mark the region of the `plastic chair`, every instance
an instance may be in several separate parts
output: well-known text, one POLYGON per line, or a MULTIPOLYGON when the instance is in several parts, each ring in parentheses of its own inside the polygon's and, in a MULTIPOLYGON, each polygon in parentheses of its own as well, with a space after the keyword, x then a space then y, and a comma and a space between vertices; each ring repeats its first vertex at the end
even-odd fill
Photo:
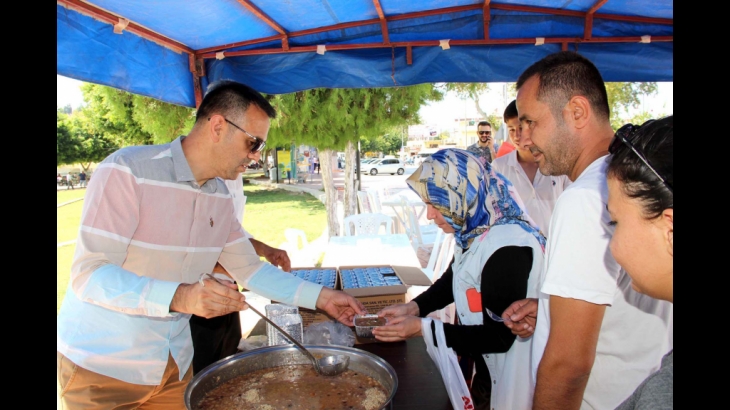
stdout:
POLYGON ((369 198, 368 197, 368 193, 364 191, 357 191, 357 196, 360 213, 372 213, 373 211, 372 207, 371 207, 369 198))
POLYGON ((397 206, 395 210, 392 206, 384 206, 381 201, 384 198, 386 198, 386 190, 382 188, 371 188, 366 191, 371 210, 374 213, 381 213, 390 216, 394 219, 394 225, 393 229, 394 233, 406 233, 406 226, 403 220, 403 216, 398 213, 397 206))
POLYGON ((284 235, 288 243, 293 245, 297 249, 303 249, 308 245, 308 241, 306 237, 306 233, 302 230, 293 228, 288 228, 284 230, 284 235))
POLYGON ((369 203, 371 210, 371 212, 376 213, 382 213, 382 208, 380 202, 381 193, 374 189, 368 189, 366 192, 368 197, 369 203))
POLYGON ((453 256, 454 244, 453 233, 446 234, 439 228, 433 246, 430 252, 429 259, 426 266, 421 268, 425 275, 430 279, 432 283, 439 279, 448 266, 453 256))
POLYGON ((279 245, 279 249, 286 251, 290 259, 291 267, 315 267, 324 252, 324 247, 321 243, 322 240, 319 238, 312 242, 308 242, 305 232, 299 229, 291 228, 287 228, 284 232, 286 241, 279 245))
POLYGON ((416 212, 405 197, 401 197, 401 206, 406 224, 406 230, 413 245, 414 249, 418 249, 419 246, 433 244, 435 243, 437 234, 440 230, 436 225, 432 223, 420 225, 416 212))
POLYGON ((379 213, 368 213, 364 214, 350 215, 344 219, 344 236, 369 235, 376 235, 381 234, 380 227, 384 225, 384 234, 392 234, 392 229, 393 221, 391 217, 387 215, 379 213))

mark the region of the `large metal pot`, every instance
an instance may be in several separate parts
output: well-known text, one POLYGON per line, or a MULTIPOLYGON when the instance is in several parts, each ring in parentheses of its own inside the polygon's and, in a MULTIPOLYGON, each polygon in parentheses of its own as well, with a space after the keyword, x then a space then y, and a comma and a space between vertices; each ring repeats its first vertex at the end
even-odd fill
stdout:
MULTIPOLYGON (((285 365, 304 364, 311 364, 310 360, 297 348, 293 345, 281 345, 261 348, 233 355, 212 364, 194 376, 187 388, 185 394, 185 403, 188 410, 198 410, 197 405, 207 393, 222 384, 236 377, 253 371, 285 365)), ((371 377, 380 383, 385 389, 388 395, 385 405, 380 409, 392 409, 392 400, 396 392, 398 384, 397 376, 394 369, 380 357, 359 349, 339 346, 305 345, 316 357, 328 355, 344 354, 350 356, 349 369, 371 377)))

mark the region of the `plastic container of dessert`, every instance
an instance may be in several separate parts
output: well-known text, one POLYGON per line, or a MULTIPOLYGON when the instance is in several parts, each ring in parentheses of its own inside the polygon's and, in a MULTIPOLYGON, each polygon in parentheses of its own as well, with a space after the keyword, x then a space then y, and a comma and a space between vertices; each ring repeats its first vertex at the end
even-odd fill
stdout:
POLYGON ((375 327, 382 326, 387 324, 387 319, 374 314, 358 315, 356 314, 353 321, 355 326, 356 334, 358 337, 369 338, 375 338, 372 332, 375 327))

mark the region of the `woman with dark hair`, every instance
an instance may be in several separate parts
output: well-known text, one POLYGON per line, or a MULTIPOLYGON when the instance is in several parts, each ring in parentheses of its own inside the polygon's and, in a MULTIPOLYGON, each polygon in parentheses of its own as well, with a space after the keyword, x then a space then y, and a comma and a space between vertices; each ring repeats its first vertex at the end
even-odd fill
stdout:
POLYGON ((373 333, 380 341, 399 341, 428 332, 436 333, 442 326, 447 346, 462 355, 469 355, 474 359, 476 372, 470 389, 476 409, 531 409, 532 391, 530 383, 530 356, 532 338, 516 338, 498 316, 514 301, 537 295, 536 281, 543 264, 545 238, 525 211, 522 202, 511 183, 470 152, 456 149, 445 149, 425 158, 423 163, 406 181, 411 189, 427 204, 427 218, 434 221, 446 233, 453 233, 455 242, 454 258, 442 276, 423 293, 409 303, 390 306, 377 313, 389 318, 387 325, 375 328, 373 333), (452 303, 457 306, 459 324, 453 325, 421 318, 452 303))
MULTIPOLYGON (((656 120, 650 120, 639 126, 628 124, 618 130, 609 148, 610 153, 607 179, 609 196, 607 205, 615 230, 610 243, 610 250, 616 260, 626 271, 631 278, 631 287, 638 292, 673 303, 673 115, 656 120)), ((646 379, 618 408, 622 410, 645 408, 673 408, 673 349, 662 358, 661 368, 646 379)))

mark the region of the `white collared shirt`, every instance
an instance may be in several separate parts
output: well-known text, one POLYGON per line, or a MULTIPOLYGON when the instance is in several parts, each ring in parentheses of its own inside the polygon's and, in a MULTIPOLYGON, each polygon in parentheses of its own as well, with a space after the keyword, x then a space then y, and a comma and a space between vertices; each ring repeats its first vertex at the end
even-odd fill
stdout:
POLYGON ((549 224, 555 204, 559 196, 572 182, 565 176, 546 176, 538 170, 532 183, 517 159, 517 152, 516 150, 493 160, 492 165, 493 169, 507 178, 514 185, 524 204, 528 214, 538 226, 545 236, 549 238, 549 224))
POLYGON ((179 284, 197 282, 202 272, 211 272, 218 261, 241 286, 271 300, 312 309, 323 286, 305 281, 262 261, 245 235, 230 194, 221 178, 212 178, 199 187, 185 156, 180 137, 168 144, 125 147, 110 155, 98 166, 86 191, 74 258, 66 294, 57 318, 57 351, 79 366, 96 373, 134 384, 157 385, 162 381, 170 353, 177 364, 181 381, 192 362, 193 348, 189 325, 190 315, 168 310, 179 284))
MULTIPOLYGON (((241 224, 243 225, 246 200, 247 198, 244 193, 243 188, 243 179, 242 174, 239 174, 238 178, 233 180, 224 180, 225 183, 232 197, 234 205, 234 211, 241 224)), ((246 231, 244 226, 244 234, 250 239, 255 237, 247 231, 246 231)))

